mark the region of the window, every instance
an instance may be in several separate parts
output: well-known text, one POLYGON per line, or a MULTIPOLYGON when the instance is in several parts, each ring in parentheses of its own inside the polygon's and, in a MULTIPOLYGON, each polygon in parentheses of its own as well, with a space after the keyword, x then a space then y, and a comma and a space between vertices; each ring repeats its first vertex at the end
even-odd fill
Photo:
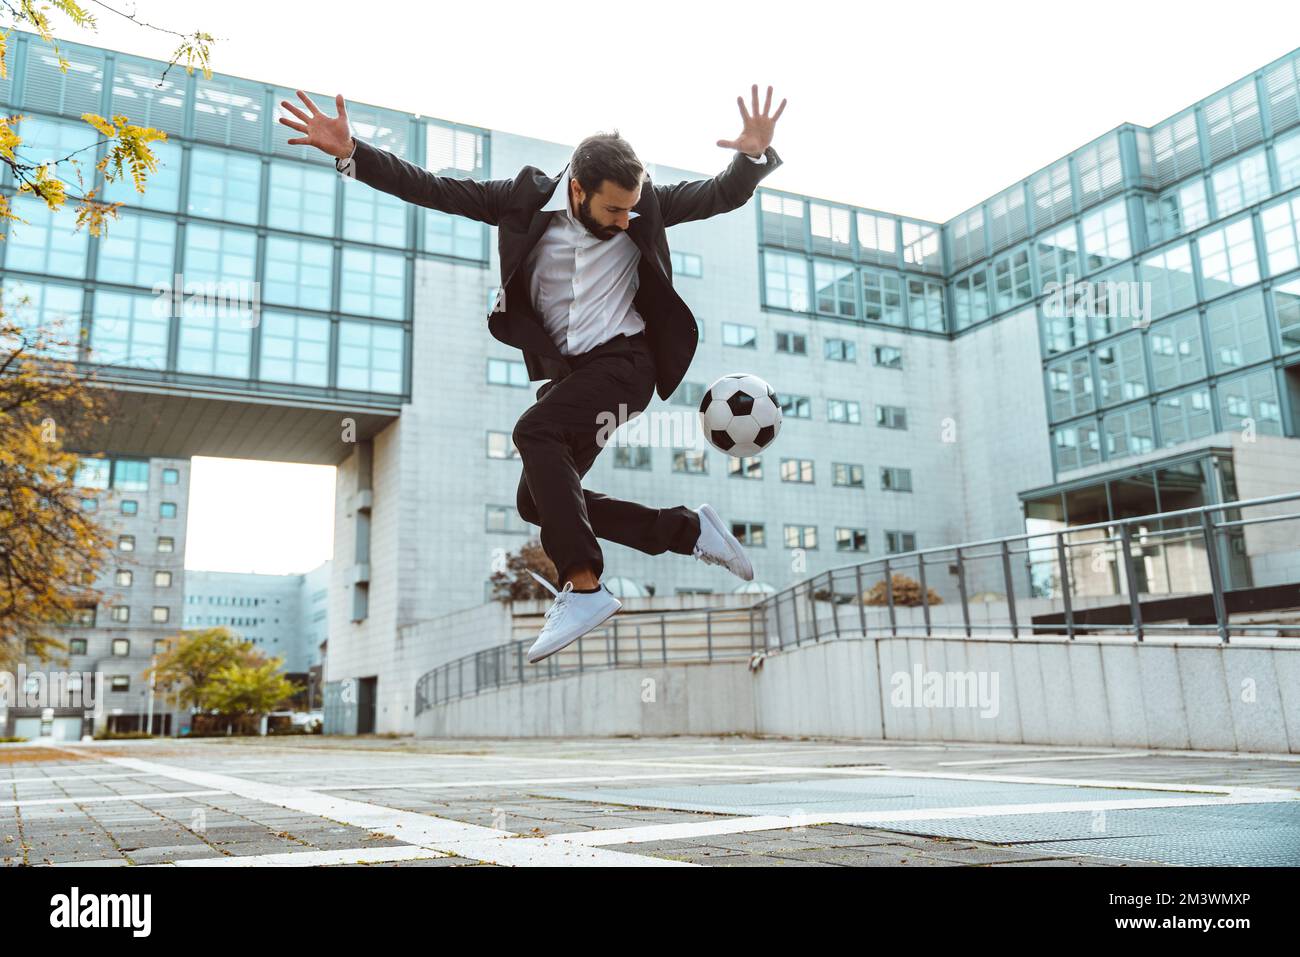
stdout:
POLYGON ((1097 349, 1097 361, 1100 386, 1100 400, 1102 405, 1110 405, 1142 397, 1148 394, 1141 337, 1139 333, 1132 333, 1114 340, 1111 344, 1097 349))
POLYGON ((956 279, 952 283, 955 323, 957 329, 963 329, 988 318, 991 314, 988 292, 988 279, 986 269, 981 265, 964 276, 956 279))
POLYGON ((146 459, 118 459, 113 464, 113 488, 121 492, 145 492, 149 487, 149 464, 146 459))
POLYGON ((1209 349, 1215 372, 1221 372, 1250 365, 1271 357, 1271 347, 1262 294, 1257 290, 1208 307, 1205 319, 1209 330, 1209 349))
POLYGON ((93 605, 87 605, 75 608, 73 619, 74 624, 89 627, 95 627, 97 607, 93 605))
POLYGON ((1116 263, 1126 259, 1131 255, 1127 219, 1124 200, 1119 199, 1083 217, 1082 228, 1086 270, 1090 272, 1116 263))
POLYGON ((87 640, 83 638, 75 638, 69 640, 69 653, 72 655, 87 655, 87 640))
POLYGON ((756 455, 751 457, 730 457, 728 463, 728 477, 744 479, 762 479, 763 475, 761 457, 756 455))
POLYGON ((172 571, 159 570, 154 573, 154 586, 158 588, 169 588, 172 584, 172 571))
POLYGON ((1285 353, 1300 349, 1300 279, 1293 279, 1288 282, 1274 286, 1272 293, 1275 315, 1278 328, 1282 352, 1285 353))
POLYGON ((937 281, 908 279, 908 311, 910 328, 941 332, 945 330, 943 285, 937 281))
POLYGON ((117 675, 111 677, 110 690, 114 692, 125 692, 129 691, 129 676, 117 675))
POLYGON ((130 610, 129 606, 114 606, 111 610, 110 616, 112 621, 119 623, 125 623, 130 621, 130 610))
POLYGON ((859 252, 859 257, 864 260, 890 263, 894 262, 896 245, 895 236, 895 222, 892 218, 859 211, 856 215, 859 252))
POLYGON ((112 640, 111 646, 112 650, 111 652, 113 656, 125 657, 129 655, 129 650, 130 644, 129 640, 122 638, 117 638, 112 640))
POLYGON ((80 488, 101 489, 108 489, 111 464, 108 459, 83 457, 78 460, 74 480, 76 486, 80 488))
POLYGON ((861 424, 860 403, 853 400, 828 399, 828 421, 833 422, 851 424, 861 424))
POLYGON ((242 152, 196 146, 191 149, 190 181, 187 211, 190 215, 252 224, 257 222, 262 163, 258 157, 242 152))
POLYGON ((764 523, 734 522, 730 525, 732 533, 742 545, 753 547, 766 547, 764 523))
POLYGON ((740 348, 755 349, 757 344, 757 331, 755 327, 747 325, 725 322, 722 325, 722 340, 724 345, 740 348))
POLYGON ((807 396, 782 395, 780 398, 783 417, 811 419, 811 399, 807 396))
POLYGON ((1033 293, 1028 248, 1021 248, 998 258, 993 261, 991 269, 992 273, 995 312, 1005 311, 1029 300, 1033 293))
POLYGON ((1156 404, 1156 416, 1163 447, 1168 447, 1210 435, 1214 431, 1209 392, 1204 387, 1179 393, 1168 394, 1160 397, 1156 404))
POLYGON ((515 507, 488 505, 485 508, 486 531, 492 533, 521 533, 527 531, 528 527, 519 515, 515 507))
POLYGON ((169 331, 169 321, 165 310, 157 310, 157 297, 141 294, 114 293, 101 289, 94 293, 92 301, 92 324, 90 338, 91 357, 94 362, 160 370, 166 368, 169 331))
POLYGON ((911 552, 916 550, 915 534, 911 532, 891 530, 885 532, 887 553, 894 554, 911 552))
POLYGON ((864 468, 861 464, 839 463, 833 463, 833 485, 840 487, 857 488, 864 488, 864 468))
POLYGON ((784 525, 784 543, 786 548, 817 549, 817 531, 816 526, 806 525, 784 525))
POLYGON ((406 318, 406 262, 403 255, 345 246, 342 253, 340 281, 340 307, 342 311, 362 316, 400 320, 406 318))
POLYGON ((650 448, 645 446, 633 446, 621 445, 614 448, 614 468, 646 470, 652 469, 650 448))
POLYGON ((122 500, 120 504, 120 510, 122 515, 136 515, 138 512, 138 502, 135 500, 122 500))
POLYGON ((836 547, 837 551, 866 552, 868 548, 868 535, 866 529, 837 527, 835 531, 836 547))
POLYGON ((1217 392, 1223 429, 1241 429, 1251 423, 1259 434, 1281 435, 1280 403, 1278 399, 1276 378, 1272 369, 1265 368, 1245 375, 1218 381, 1217 392))
POLYGON ((902 228, 904 262, 926 269, 935 270, 941 269, 941 255, 938 229, 934 227, 903 221, 902 228))
POLYGON ((1079 278, 1080 273, 1078 243, 1075 225, 1070 223, 1047 235, 1039 237, 1036 243, 1036 254, 1038 259, 1040 278, 1044 286, 1050 283, 1067 284, 1069 277, 1079 278))
POLYGON ((671 251, 671 266, 674 274, 691 277, 702 277, 702 259, 699 255, 671 251))
POLYGON ((87 265, 88 231, 75 229, 71 217, 59 216, 40 199, 20 194, 10 196, 12 212, 26 222, 21 229, 10 230, 6 237, 6 269, 72 277, 81 277, 85 275, 87 265))
POLYGON ((672 471, 676 473, 699 474, 707 474, 707 467, 708 461, 704 451, 696 449, 679 449, 673 451, 672 471))
POLYGON ((162 553, 170 553, 174 551, 174 538, 170 537, 159 537, 157 540, 157 552, 162 553))
POLYGON ((130 587, 133 582, 133 572, 130 570, 117 570, 115 574, 115 585, 122 587, 130 587))
POLYGON ((878 427, 903 430, 907 429, 907 419, 906 410, 902 407, 883 405, 876 405, 876 423, 878 427))
POLYGON ((170 614, 169 608, 162 606, 154 606, 152 609, 152 621, 155 623, 168 623, 170 614))
POLYGON ((1057 470, 1070 470, 1094 464, 1100 461, 1100 441, 1095 422, 1088 421, 1056 429, 1052 434, 1056 459, 1057 470))
POLYGON ((808 261, 802 256, 766 250, 764 250, 765 305, 802 312, 809 312, 808 287, 808 261))
POLYGON ((174 485, 178 484, 179 478, 178 470, 174 468, 164 468, 162 471, 162 484, 167 485, 174 485))
POLYGON ((330 320, 264 308, 262 315, 260 377, 265 380, 310 385, 325 386, 329 384, 330 320))
POLYGON ((1198 242, 1205 297, 1211 299, 1237 288, 1255 283, 1259 278, 1251 220, 1247 217, 1200 236, 1198 242))
POLYGON ((135 537, 132 535, 120 535, 118 545, 119 550, 126 552, 135 550, 135 537))
POLYGON ((487 378, 488 384, 500 385, 527 388, 529 381, 525 364, 519 361, 489 358, 487 362, 487 378))
POLYGON ((359 182, 345 179, 343 183, 343 207, 342 230, 343 238, 357 242, 391 246, 402 245, 407 233, 407 218, 406 207, 397 197, 361 186, 359 182))
POLYGON ((1216 203, 1218 217, 1228 216, 1267 197, 1271 191, 1265 153, 1260 150, 1252 154, 1240 157, 1214 171, 1211 176, 1211 181, 1216 203))
POLYGON ((81 507, 83 511, 90 513, 97 512, 99 505, 98 499, 93 497, 81 498, 81 507))
POLYGON ((878 367, 894 369, 903 369, 902 350, 896 347, 878 345, 873 347, 873 364, 878 367))
POLYGON ((1205 377, 1205 361, 1199 317, 1194 313, 1152 325, 1147 339, 1150 356, 1154 390, 1161 391, 1179 385, 1189 383, 1205 377))
POLYGON ((96 277, 102 281, 151 289, 157 282, 170 282, 174 269, 176 226, 172 220, 142 215, 128 214, 119 217, 99 240, 96 277))
POLYGON ((819 314, 851 319, 857 319, 856 287, 856 276, 854 266, 847 264, 822 260, 814 260, 814 286, 816 294, 816 310, 819 314))
POLYGON ((1205 225, 1210 220, 1204 182, 1201 177, 1197 176, 1184 183, 1170 188, 1158 196, 1146 200, 1146 214, 1149 242, 1158 243, 1172 239, 1205 225))
POLYGON ((864 310, 863 315, 866 320, 896 326, 904 325, 901 279, 895 274, 883 273, 868 269, 862 269, 862 285, 864 310))
POLYGON ((1049 411, 1053 422, 1095 410, 1092 374, 1088 354, 1082 354, 1054 362, 1047 366, 1049 397, 1049 411))
POLYGON ((1262 210, 1260 217, 1270 274, 1275 276, 1300 266, 1300 197, 1295 197, 1262 210))
POLYGON ((402 392, 404 331, 399 325, 343 320, 338 325, 339 347, 337 373, 337 385, 341 388, 380 393, 396 394, 402 392))
POLYGON ((487 431, 486 436, 487 456, 492 459, 516 459, 520 456, 514 444, 511 433, 494 431, 487 431))
POLYGON ((809 484, 814 484, 814 460, 802 459, 782 459, 780 465, 780 476, 782 482, 809 484))
POLYGON ((776 332, 776 352, 803 356, 807 356, 807 335, 788 332, 776 332))
POLYGON ((326 310, 330 309, 333 269, 333 248, 329 243, 271 235, 266 241, 266 277, 262 284, 262 295, 265 301, 303 308, 326 310))
POLYGON ((911 469, 892 467, 880 467, 881 490, 901 492, 913 492, 911 469))
POLYGON ((1108 458, 1112 459, 1147 453, 1154 449, 1151 408, 1147 403, 1139 406, 1107 413, 1102 419, 1102 429, 1105 436, 1108 458))
POLYGON ((173 502, 160 502, 160 518, 165 519, 175 518, 177 515, 177 504, 173 502))
POLYGON ((271 228, 329 236, 333 234, 335 184, 338 178, 333 170, 306 164, 275 161, 271 165, 267 223, 271 228))
POLYGON ((153 654, 158 655, 164 654, 167 650, 168 646, 168 639, 154 639, 153 646, 153 654))
POLYGON ((693 382, 682 382, 667 400, 672 404, 694 407, 698 407, 702 402, 706 389, 704 384, 693 382))
POLYGON ((1181 243, 1141 260, 1138 267, 1138 281, 1151 282, 1151 300, 1148 304, 1151 318, 1157 318, 1192 306, 1197 302, 1189 243, 1181 243))
POLYGON ((1296 131, 1287 136, 1278 138, 1274 144, 1274 155, 1279 181, 1279 191, 1285 191, 1300 183, 1300 131, 1296 131))
POLYGON ((856 362, 856 344, 850 340, 834 338, 829 338, 824 341, 824 357, 828 360, 835 361, 856 362))
POLYGON ((849 256, 852 250, 851 243, 850 210, 842 208, 829 207, 819 203, 809 203, 809 219, 814 251, 821 253, 849 256))

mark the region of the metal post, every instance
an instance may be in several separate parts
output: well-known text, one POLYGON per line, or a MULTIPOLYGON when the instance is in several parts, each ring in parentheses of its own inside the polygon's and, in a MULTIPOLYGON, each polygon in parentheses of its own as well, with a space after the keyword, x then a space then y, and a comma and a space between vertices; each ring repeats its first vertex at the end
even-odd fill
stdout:
POLYGON ((862 583, 862 567, 860 564, 855 566, 855 589, 856 601, 859 611, 860 627, 864 638, 867 632, 864 597, 862 583))
POLYGON ((1018 638, 1018 625, 1011 566, 1009 544, 1007 540, 1003 539, 1001 547, 1005 591, 1013 638, 1018 638))
POLYGON ((1144 635, 1139 595, 1139 587, 1132 552, 1132 542, 1131 529, 1127 523, 1120 523, 1120 534, 1123 566, 1128 587, 1131 619, 1137 641, 1142 642, 1144 635))
POLYGON ((525 682, 525 675, 523 657, 523 643, 519 641, 515 642, 517 666, 519 676, 519 680, 521 684, 525 682))
POLYGON ((661 612, 660 617, 661 645, 662 662, 666 664, 668 660, 667 656, 666 637, 666 620, 661 612))
POLYGON ((1201 521, 1212 585, 1212 594, 1218 632, 1222 643, 1229 643, 1228 625, 1226 607, 1223 591, 1222 572, 1219 562, 1217 543, 1215 536, 1215 527, 1209 511, 1201 511, 1201 521))
MULTIPOLYGON (((801 636, 798 619, 797 604, 797 586, 792 586, 790 593, 790 599, 792 606, 792 619, 794 626, 794 643, 797 647, 801 642, 801 636)), ((780 647, 784 648, 784 642, 783 640, 780 647)))
POLYGON ((1071 598, 1071 587, 1063 532, 1057 534, 1057 548, 1064 608, 1068 640, 1074 640, 1074 625, 1071 598))
POLYGON ((832 612, 835 638, 840 638, 840 628, 838 618, 838 596, 834 589, 833 571, 828 571, 828 586, 831 596, 832 612))
POLYGON ((813 637, 815 642, 820 642, 820 633, 817 618, 817 612, 814 595, 815 591, 814 587, 815 579, 809 579, 805 584, 806 591, 811 618, 811 623, 813 631, 813 637))
POLYGON ((955 549, 957 562, 959 591, 962 605, 962 611, 966 637, 970 638, 972 634, 970 619, 964 566, 961 547, 955 549))
POLYGON ((464 658, 462 657, 457 661, 458 681, 458 697, 464 698, 464 689, 463 672, 464 658))
POLYGON ((712 626, 711 616, 713 610, 709 607, 706 611, 706 634, 707 660, 712 661, 713 657, 712 626))
POLYGON ((893 637, 898 637, 897 625, 892 582, 892 574, 890 560, 885 558, 884 569, 887 602, 891 631, 893 637))
POLYGON ((930 609, 928 602, 928 590, 925 573, 924 555, 918 552, 917 556, 920 590, 923 612, 926 637, 932 637, 932 631, 930 609))

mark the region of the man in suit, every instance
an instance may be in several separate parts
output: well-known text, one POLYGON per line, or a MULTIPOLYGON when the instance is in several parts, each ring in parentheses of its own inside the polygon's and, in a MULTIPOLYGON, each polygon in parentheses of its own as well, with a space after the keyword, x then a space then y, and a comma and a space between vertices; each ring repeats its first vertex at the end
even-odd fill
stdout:
POLYGON ((714 178, 662 186, 653 184, 632 148, 617 132, 587 137, 558 177, 527 165, 512 179, 477 181, 439 176, 352 136, 342 95, 336 96, 337 116, 324 115, 304 92, 297 91, 308 112, 286 101, 280 122, 303 135, 287 143, 311 145, 334 157, 339 172, 412 203, 497 226, 502 284, 487 322, 496 339, 522 350, 530 380, 549 380, 538 390, 536 403, 521 416, 512 434, 524 466, 516 499, 521 518, 540 526, 542 545, 559 572, 560 592, 539 578, 556 596, 543 629, 528 655, 532 663, 555 653, 614 614, 621 604, 599 581, 604 568, 598 537, 653 554, 672 551, 722 566, 746 581, 754 574, 739 542, 709 505, 656 509, 582 489, 582 480, 608 436, 611 415, 622 421, 645 410, 655 391, 666 400, 682 381, 699 341, 692 312, 673 289, 666 227, 739 209, 749 200, 760 181, 783 162, 769 144, 786 100, 771 114, 772 87, 760 111, 758 86, 752 86, 752 111, 737 97, 744 128, 735 140, 718 140, 716 145, 737 151, 727 169, 714 178))

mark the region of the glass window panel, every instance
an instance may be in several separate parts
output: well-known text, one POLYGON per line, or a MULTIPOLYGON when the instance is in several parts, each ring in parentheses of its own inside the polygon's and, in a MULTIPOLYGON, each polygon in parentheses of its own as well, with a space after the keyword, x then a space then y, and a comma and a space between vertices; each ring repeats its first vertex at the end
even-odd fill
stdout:
POLYGON ((329 385, 329 349, 330 325, 327 319, 273 310, 264 310, 261 323, 260 379, 305 385, 324 386, 329 385))
POLYGON ((460 258, 481 261, 486 260, 486 245, 487 225, 459 216, 446 214, 436 210, 429 209, 425 211, 425 247, 427 251, 460 258))
POLYGON ((393 246, 406 246, 407 204, 397 197, 377 190, 353 178, 344 178, 343 211, 343 236, 347 239, 362 242, 393 246))
POLYGON ((1260 280, 1251 219, 1245 218, 1201 235, 1198 239, 1198 244, 1205 297, 1210 299, 1244 286, 1250 285, 1260 280))
POLYGON ((1300 195, 1263 209, 1260 216, 1269 270, 1270 274, 1275 276, 1300 266, 1300 195))
POLYGON ((883 273, 863 268, 862 273, 864 312, 865 319, 890 325, 902 326, 904 322, 902 303, 901 280, 896 274, 883 273))
POLYGON ((177 363, 180 371, 209 375, 246 378, 250 375, 252 332, 254 322, 251 307, 207 297, 187 296, 182 309, 177 363))
POLYGON ((47 337, 48 355, 63 362, 77 359, 84 291, 78 287, 8 277, 4 280, 2 305, 4 317, 30 335, 42 334, 47 337))
POLYGON ((822 260, 814 260, 814 285, 816 293, 816 309, 818 313, 845 318, 857 318, 856 297, 855 293, 856 279, 854 266, 822 260))
MULTIPOLYGON (((177 141, 169 140, 149 144, 157 159, 157 169, 152 173, 147 175, 144 194, 137 191, 133 180, 125 168, 123 174, 110 183, 106 182, 101 196, 105 201, 124 203, 131 207, 174 213, 178 209, 179 202, 183 149, 177 141)), ((139 121, 135 114, 128 114, 134 123, 139 121)))
POLYGON ((250 224, 257 223, 262 162, 257 156, 233 151, 196 146, 191 151, 191 167, 187 209, 190 215, 250 224))
POLYGON ((1128 409, 1111 412, 1103 416, 1102 427, 1106 440, 1107 454, 1110 459, 1143 454, 1153 451, 1154 445, 1151 410, 1149 405, 1145 404, 1128 409))
POLYGON ((406 317, 406 273, 404 256, 361 249, 344 248, 342 257, 341 294, 340 305, 341 311, 380 318, 401 319, 406 317))
MULTIPOLYGON (((251 284, 255 278, 257 240, 254 231, 192 223, 185 227, 184 283, 187 290, 194 284, 212 284, 212 288, 228 288, 246 283, 251 284)), ((251 286, 247 294, 251 298, 251 286)))
POLYGON ((1209 391, 1202 388, 1161 396, 1157 401, 1157 415, 1162 447, 1168 447, 1210 435, 1213 431, 1213 416, 1211 411, 1209 391))
POLYGON ((1156 318, 1191 307, 1196 301, 1196 295, 1191 256, 1189 244, 1183 243, 1163 250, 1140 261, 1138 269, 1139 281, 1151 284, 1149 305, 1151 318, 1156 318))
POLYGON ((1141 333, 1132 333, 1113 340, 1110 344, 1097 349, 1097 360, 1101 405, 1111 405, 1148 395, 1141 333))
POLYGON ((808 290, 808 261, 802 256, 764 250, 765 303, 770 306, 805 312, 809 311, 808 290))
POLYGON ((1266 157, 1263 150, 1241 157, 1211 173, 1211 181, 1219 217, 1227 216, 1266 198, 1271 193, 1266 157))
POLYGON ((262 296, 265 301, 315 309, 327 310, 330 306, 333 254, 333 250, 329 243, 273 236, 267 238, 265 277, 262 287, 262 296))
POLYGON ((91 362, 162 370, 166 368, 169 322, 169 300, 151 295, 119 293, 98 290, 92 298, 91 362))
POLYGON ((1152 325, 1147 339, 1155 391, 1160 391, 1204 378, 1206 373, 1199 315, 1193 313, 1152 325))
POLYGON ((339 323, 339 352, 337 382, 339 388, 396 394, 402 391, 403 352, 404 332, 400 326, 344 320, 339 323))
POLYGON ((176 225, 173 220, 127 213, 120 215, 118 220, 110 224, 106 236, 101 237, 99 244, 97 278, 102 281, 151 288, 160 283, 170 287, 174 282, 174 264, 176 225))
POLYGON ((1300 129, 1286 136, 1278 138, 1274 144, 1274 157, 1279 179, 1279 191, 1284 191, 1300 184, 1300 129))
POLYGON ((1217 394, 1223 428, 1236 430, 1251 427, 1259 434, 1281 435, 1281 413, 1275 374, 1272 369, 1266 368, 1251 373, 1218 381, 1217 394))
POLYGON ((1287 282, 1275 286, 1272 291, 1274 313, 1278 328, 1282 352, 1286 353, 1300 349, 1300 278, 1294 278, 1287 282))
POLYGON ((941 283, 925 280, 909 279, 907 284, 908 288, 908 315, 911 328, 943 332, 945 328, 944 303, 943 287, 941 283))
POLYGON ((334 200, 336 184, 341 178, 332 169, 320 168, 302 163, 276 161, 271 164, 268 204, 268 224, 271 228, 329 236, 334 233, 334 200))
POLYGON ((1245 366, 1270 358, 1271 348, 1262 292, 1257 291, 1208 307, 1206 314, 1214 371, 1220 372, 1245 366))
POLYGON ((75 215, 69 208, 53 212, 41 199, 27 195, 12 195, 11 211, 24 222, 5 222, 5 269, 81 278, 85 275, 89 232, 75 229, 75 215))
POLYGON ((1125 200, 1119 199, 1083 217, 1082 222, 1083 243, 1086 259, 1086 268, 1090 272, 1126 259, 1131 255, 1125 200))

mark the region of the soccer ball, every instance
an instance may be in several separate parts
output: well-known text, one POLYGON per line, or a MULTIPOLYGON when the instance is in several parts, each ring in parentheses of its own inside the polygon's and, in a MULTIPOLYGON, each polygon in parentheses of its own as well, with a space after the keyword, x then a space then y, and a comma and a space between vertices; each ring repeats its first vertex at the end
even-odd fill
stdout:
POLYGON ((714 448, 730 456, 745 457, 756 455, 773 442, 781 427, 782 413, 779 401, 771 386, 754 374, 736 373, 725 376, 714 382, 704 394, 699 410, 705 437, 714 448))

